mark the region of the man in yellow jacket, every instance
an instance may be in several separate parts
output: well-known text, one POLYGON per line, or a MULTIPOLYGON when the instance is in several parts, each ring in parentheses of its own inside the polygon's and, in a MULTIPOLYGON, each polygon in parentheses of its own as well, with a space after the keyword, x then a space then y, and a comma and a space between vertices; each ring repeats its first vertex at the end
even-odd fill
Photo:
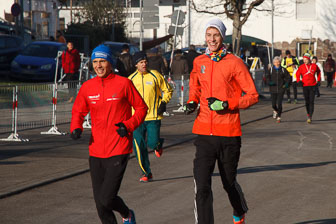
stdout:
POLYGON ((172 89, 161 74, 155 70, 147 70, 147 59, 146 54, 142 52, 138 52, 133 57, 134 63, 137 69, 134 73, 129 76, 130 79, 144 100, 148 107, 147 115, 144 122, 133 132, 133 144, 135 153, 143 174, 144 175, 140 178, 140 182, 147 182, 153 179, 152 172, 151 172, 147 146, 155 151, 155 155, 159 158, 162 154, 162 145, 164 139, 160 138, 160 133, 161 119, 163 118, 163 114, 166 110, 166 105, 172 97, 172 89))

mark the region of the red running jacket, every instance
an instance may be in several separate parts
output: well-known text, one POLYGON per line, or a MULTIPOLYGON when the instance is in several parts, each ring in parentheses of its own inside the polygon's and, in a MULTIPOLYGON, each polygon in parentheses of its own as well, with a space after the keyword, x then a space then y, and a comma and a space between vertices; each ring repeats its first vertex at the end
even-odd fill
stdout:
POLYGON ((315 73, 317 73, 318 81, 321 81, 321 74, 320 70, 316 64, 311 63, 309 64, 303 64, 300 66, 299 67, 296 73, 297 82, 299 82, 301 80, 301 76, 302 76, 302 80, 303 86, 315 86, 316 84, 315 73))
POLYGON ((132 153, 132 133, 144 120, 148 109, 145 103, 131 81, 128 79, 111 73, 108 77, 104 78, 96 77, 85 82, 80 89, 72 109, 72 117, 70 131, 80 128, 83 130, 83 126, 84 117, 90 112, 92 125, 91 138, 89 144, 89 152, 90 156, 101 158, 108 158, 113 156, 132 153), (114 125, 122 121, 129 132, 128 137, 120 137, 117 131, 118 127, 114 125), (132 117, 132 106, 136 112, 132 117))
POLYGON ((65 74, 72 73, 70 74, 76 73, 78 72, 80 65, 80 56, 78 50, 74 49, 73 49, 70 51, 66 50, 62 55, 62 67, 64 71, 65 74))

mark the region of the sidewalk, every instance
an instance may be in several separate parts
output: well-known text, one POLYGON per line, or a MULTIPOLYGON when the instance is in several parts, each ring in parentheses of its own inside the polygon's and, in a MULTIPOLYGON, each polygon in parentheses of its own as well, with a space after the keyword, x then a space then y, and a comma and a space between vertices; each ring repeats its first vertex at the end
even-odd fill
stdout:
MULTIPOLYGON (((40 135, 40 132, 48 130, 48 128, 25 131, 19 133, 21 137, 30 139, 30 142, 0 142, 0 199, 42 185, 86 172, 89 170, 88 165, 88 143, 90 135, 89 129, 85 129, 82 138, 76 141, 71 140, 69 135, 63 136, 40 135)), ((165 117, 162 123, 161 135, 165 138, 164 149, 169 150, 169 147, 191 140, 195 137, 191 132, 192 127, 195 114, 187 116, 181 113, 172 113, 170 117, 165 117)), ((262 100, 256 105, 246 110, 241 110, 241 121, 243 125, 258 120, 271 117, 271 108, 269 100, 262 100)), ((291 104, 284 104, 284 111, 303 107, 303 103, 295 105, 291 104)), ((69 124, 57 126, 62 131, 68 131, 69 124)))

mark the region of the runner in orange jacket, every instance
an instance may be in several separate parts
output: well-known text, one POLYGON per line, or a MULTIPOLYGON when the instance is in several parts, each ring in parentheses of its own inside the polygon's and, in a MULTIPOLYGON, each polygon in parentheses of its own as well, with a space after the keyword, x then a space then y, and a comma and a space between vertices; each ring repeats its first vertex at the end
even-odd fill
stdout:
POLYGON ((208 46, 205 54, 197 57, 194 61, 193 69, 190 75, 190 89, 188 102, 184 108, 186 114, 194 112, 200 103, 200 107, 193 128, 193 133, 198 134, 195 144, 196 148, 196 154, 194 162, 194 172, 196 196, 195 201, 195 213, 196 223, 203 224, 213 224, 214 222, 212 203, 211 178, 217 160, 218 166, 222 180, 223 185, 228 194, 232 206, 234 210, 233 215, 234 223, 239 224, 244 223, 245 214, 248 208, 241 189, 236 180, 238 161, 239 161, 241 144, 241 127, 240 122, 239 109, 244 109, 258 102, 258 94, 251 76, 247 68, 241 59, 226 51, 223 41, 226 29, 224 23, 219 19, 211 19, 206 26, 205 38, 208 46))

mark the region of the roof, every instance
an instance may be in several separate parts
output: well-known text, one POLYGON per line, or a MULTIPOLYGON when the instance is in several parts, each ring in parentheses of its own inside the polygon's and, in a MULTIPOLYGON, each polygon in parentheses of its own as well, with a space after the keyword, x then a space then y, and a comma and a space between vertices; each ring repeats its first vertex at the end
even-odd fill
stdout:
MULTIPOLYGON (((242 39, 241 43, 244 44, 249 44, 250 46, 250 43, 255 42, 257 44, 267 44, 268 42, 264 40, 254 37, 246 35, 242 35, 242 39)), ((232 35, 226 35, 224 39, 224 43, 232 43, 232 35)))

